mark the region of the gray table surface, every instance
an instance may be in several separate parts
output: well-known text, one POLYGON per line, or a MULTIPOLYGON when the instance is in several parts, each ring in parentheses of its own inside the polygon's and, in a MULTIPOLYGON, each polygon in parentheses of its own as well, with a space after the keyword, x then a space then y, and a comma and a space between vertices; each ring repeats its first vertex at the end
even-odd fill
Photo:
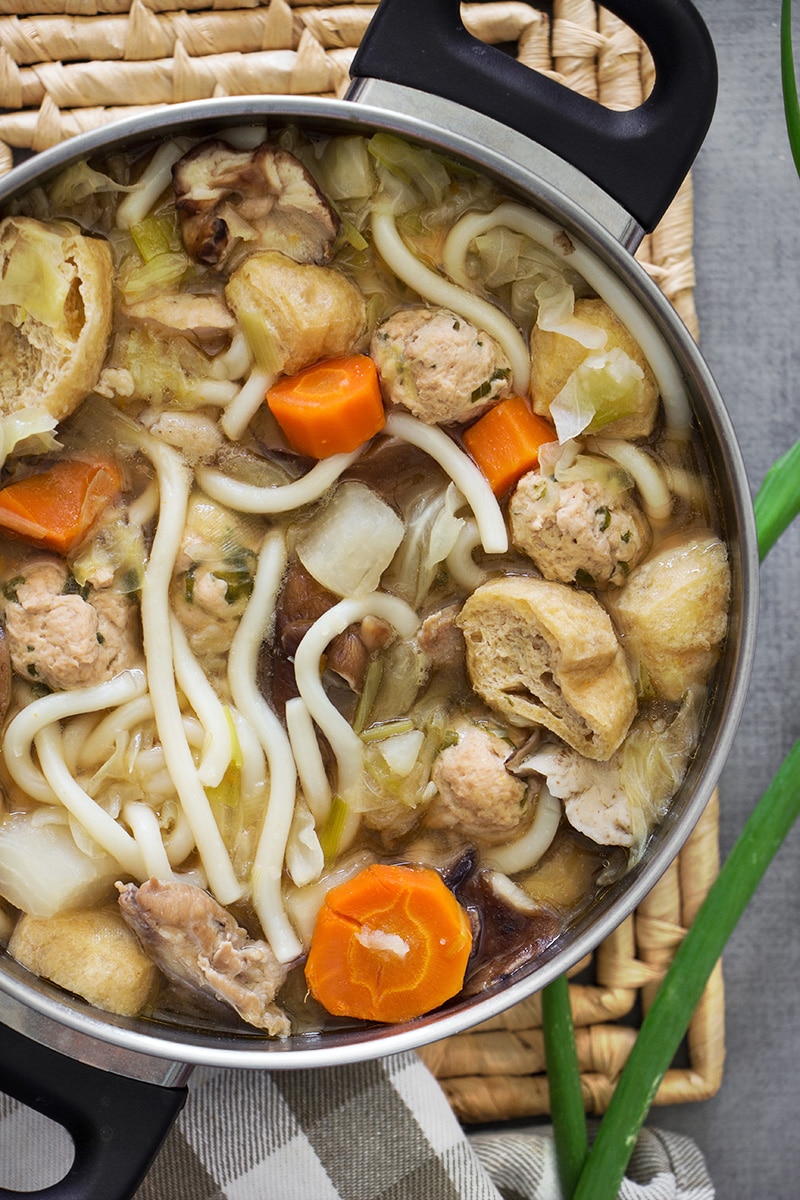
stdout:
MULTIPOLYGON (((720 89, 716 116, 694 168, 696 288, 701 347, 731 412, 754 493, 772 461, 800 437, 800 186, 786 138, 780 84, 779 37, 780 0, 695 0, 710 29, 719 61, 720 89)), ((704 1103, 654 1109, 649 1123, 689 1133, 703 1148, 720 1200, 796 1200, 800 1192, 800 832, 797 825, 777 855, 724 954, 727 1053, 723 1085, 717 1097, 704 1103)), ((793 527, 777 545, 762 566, 758 651, 744 719, 721 781, 721 852, 726 855, 757 798, 800 733, 800 526, 793 527)), ((799 24, 794 39, 800 52, 799 24)))

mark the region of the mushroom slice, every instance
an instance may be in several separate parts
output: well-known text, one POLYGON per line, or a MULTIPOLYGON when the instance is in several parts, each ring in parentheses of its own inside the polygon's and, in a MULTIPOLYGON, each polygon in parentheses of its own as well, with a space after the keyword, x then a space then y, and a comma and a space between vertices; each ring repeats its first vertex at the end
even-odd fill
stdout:
POLYGON ((484 870, 473 873, 466 882, 456 888, 458 899, 467 908, 479 931, 474 937, 474 951, 466 972, 463 994, 468 996, 477 994, 537 957, 557 938, 563 926, 563 918, 550 908, 530 899, 523 890, 502 873, 494 870, 484 870))
POLYGON ((264 142, 253 151, 238 151, 222 140, 212 139, 199 144, 176 163, 173 169, 174 189, 185 249, 194 260, 221 270, 232 270, 251 252, 277 249, 302 264, 326 262, 339 226, 338 218, 317 187, 311 175, 292 153, 264 142))

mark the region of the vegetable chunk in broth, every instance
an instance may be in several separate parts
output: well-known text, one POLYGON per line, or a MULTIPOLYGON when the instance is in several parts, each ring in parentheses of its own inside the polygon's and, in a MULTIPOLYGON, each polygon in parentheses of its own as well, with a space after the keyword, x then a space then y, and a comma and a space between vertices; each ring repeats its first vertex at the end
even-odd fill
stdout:
POLYGON ((459 995, 474 995, 533 960, 641 857, 681 783, 698 740, 728 617, 730 572, 710 476, 681 381, 649 319, 584 246, 477 173, 390 135, 319 137, 241 127, 209 140, 178 138, 147 152, 75 164, 19 201, 0 219, 0 700, 3 716, 0 810, 0 921, 11 955, 29 969, 106 1010, 281 1037, 358 1020, 410 1020, 459 995))

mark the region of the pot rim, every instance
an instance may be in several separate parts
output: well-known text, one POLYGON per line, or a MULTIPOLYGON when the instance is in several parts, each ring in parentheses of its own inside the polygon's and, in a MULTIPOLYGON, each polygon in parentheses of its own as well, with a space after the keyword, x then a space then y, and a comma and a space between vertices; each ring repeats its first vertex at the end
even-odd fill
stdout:
MULTIPOLYGON (((402 1025, 294 1035, 283 1043, 245 1034, 202 1032, 140 1018, 128 1019, 102 1013, 26 972, 5 954, 0 957, 0 991, 29 1011, 25 1022, 39 1040, 72 1054, 71 1031, 137 1054, 201 1065, 285 1069, 351 1063, 415 1048, 464 1030, 499 1013, 548 984, 585 957, 634 910, 674 858, 707 804, 730 750, 743 709, 755 650, 758 588, 758 559, 754 516, 744 464, 730 419, 706 362, 670 303, 607 225, 547 177, 555 156, 492 121, 499 140, 491 145, 441 125, 375 105, 347 100, 280 96, 193 101, 128 118, 78 136, 21 164, 0 181, 0 205, 76 160, 126 144, 190 132, 206 134, 227 125, 269 122, 305 125, 326 133, 385 129, 466 161, 576 233, 583 244, 612 266, 658 326, 691 391, 693 407, 701 407, 709 458, 724 492, 721 500, 738 604, 723 657, 726 666, 708 706, 713 710, 707 730, 716 723, 710 748, 703 743, 678 794, 680 812, 671 807, 643 861, 570 929, 566 945, 552 947, 512 979, 472 998, 402 1025)), ((629 243, 637 240, 635 223, 628 222, 629 243)), ((485 119, 469 114, 470 125, 485 119)), ((102 1046, 92 1060, 102 1059, 102 1046)))

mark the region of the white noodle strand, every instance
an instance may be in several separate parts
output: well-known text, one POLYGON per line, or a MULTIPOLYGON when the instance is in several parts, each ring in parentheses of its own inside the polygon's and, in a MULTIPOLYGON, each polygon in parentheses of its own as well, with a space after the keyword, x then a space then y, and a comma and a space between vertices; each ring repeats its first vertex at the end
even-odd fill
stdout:
POLYGON ((362 448, 354 451, 331 456, 318 462, 302 477, 285 484, 271 485, 263 487, 236 481, 215 468, 199 467, 196 472, 196 479, 199 485, 210 498, 236 511, 257 514, 277 514, 287 512, 318 500, 359 456, 362 448))
POLYGON ((286 568, 287 552, 282 531, 273 529, 266 536, 261 551, 251 596, 233 639, 228 659, 228 681, 235 706, 253 728, 266 755, 269 768, 269 792, 266 812, 255 855, 251 879, 253 904, 268 942, 279 961, 288 962, 299 956, 303 948, 285 912, 281 888, 284 858, 295 806, 297 771, 289 739, 279 720, 259 691, 256 676, 259 648, 274 617, 277 594, 286 568))
POLYGON ((142 856, 146 873, 144 877, 164 880, 174 880, 174 875, 165 848, 156 814, 149 805, 139 801, 131 801, 124 806, 122 814, 131 831, 142 856))
POLYGON ((672 507, 672 497, 664 475, 659 467, 650 455, 640 447, 622 440, 593 438, 588 441, 589 448, 611 458, 626 470, 634 480, 639 491, 646 514, 652 522, 659 523, 669 519, 672 507))
POLYGON ((469 286, 466 262, 469 246, 474 239, 490 229, 501 225, 525 235, 546 248, 584 278, 597 295, 606 302, 626 327, 641 349, 655 376, 664 405, 667 425, 675 436, 684 437, 688 435, 692 419, 684 382, 664 339, 653 320, 618 277, 587 247, 565 234, 564 228, 545 216, 517 203, 504 202, 489 213, 467 213, 452 228, 446 239, 443 255, 445 270, 456 281, 469 286))
POLYGON ((219 380, 211 378, 201 381, 191 388, 187 396, 187 403, 194 407, 206 406, 226 410, 235 402, 241 390, 235 381, 229 380, 219 380))
POLYGON ((116 860, 124 871, 140 881, 146 878, 147 871, 141 851, 134 838, 112 817, 91 798, 70 773, 63 756, 60 727, 55 723, 49 723, 38 731, 34 740, 44 776, 58 799, 96 843, 116 860))
POLYGON ((434 459, 451 478, 474 513, 484 550, 488 553, 505 553, 508 548, 508 535, 501 509, 486 478, 476 465, 442 429, 425 424, 409 414, 398 411, 388 414, 385 432, 416 446, 434 459))
POLYGON ((474 562, 473 553, 481 544, 480 535, 476 521, 471 518, 466 519, 456 539, 455 545, 446 559, 446 566, 454 582, 466 592, 471 593, 488 578, 488 574, 474 562))
POLYGON ((425 300, 453 311, 489 334, 501 345, 511 363, 514 386, 522 395, 528 395, 530 387, 530 356, 523 336, 515 324, 495 305, 476 295, 474 291, 457 285, 427 267, 409 249, 398 232, 392 213, 376 209, 372 217, 372 227, 375 247, 389 268, 425 300))
POLYGON ((531 825, 521 837, 509 843, 488 848, 482 855, 482 864, 510 875, 529 869, 535 865, 551 845, 560 823, 562 808, 560 801, 551 795, 546 786, 542 785, 531 825))
POLYGON ((236 381, 240 380, 248 373, 251 363, 251 358, 246 339, 242 331, 237 331, 232 338, 228 350, 218 355, 212 363, 211 374, 213 378, 227 379, 236 381))
POLYGON ((304 798, 318 828, 322 827, 329 813, 332 801, 332 794, 312 719, 304 700, 298 696, 287 701, 285 708, 287 729, 297 767, 304 798))
POLYGON ((174 826, 170 832, 161 835, 170 864, 174 867, 183 863, 195 847, 194 835, 185 813, 179 804, 175 804, 176 816, 174 826))
POLYGON ((298 688, 311 716, 328 739, 337 761, 338 774, 337 791, 344 803, 351 804, 359 795, 363 768, 363 742, 349 723, 330 701, 323 686, 319 670, 322 656, 331 639, 341 633, 351 624, 371 615, 388 621, 403 638, 411 637, 419 626, 419 618, 412 608, 400 598, 381 593, 375 593, 365 598, 342 600, 326 612, 311 626, 302 639, 295 654, 295 674, 298 688))
POLYGON ((159 518, 141 593, 142 630, 149 688, 157 727, 171 777, 190 825, 212 891, 221 904, 226 905, 240 898, 243 893, 198 774, 185 734, 176 688, 170 624, 169 587, 186 520, 191 477, 180 455, 171 448, 148 438, 142 445, 156 467, 160 497, 159 518))
POLYGON ((158 510, 158 489, 155 481, 151 481, 145 490, 131 502, 128 508, 128 521, 131 526, 144 527, 156 514, 158 510))
POLYGON ((241 752, 242 763, 240 775, 240 783, 243 802, 261 792, 266 794, 267 766, 266 757, 256 732, 242 714, 232 707, 231 712, 241 752))
POLYGON ((225 410, 219 421, 220 426, 227 437, 233 441, 239 440, 245 431, 250 421, 265 401, 266 391, 274 381, 276 375, 256 368, 250 374, 226 405, 225 410))
POLYGON ((110 680, 94 686, 50 694, 31 702, 17 714, 9 724, 3 740, 3 751, 5 763, 11 778, 30 797, 45 803, 53 803, 57 798, 45 775, 33 763, 31 751, 35 736, 48 725, 76 715, 117 707, 143 694, 146 684, 145 673, 138 669, 122 672, 110 680))
POLYGON ((183 155, 191 143, 179 140, 162 144, 156 151, 133 191, 129 192, 121 201, 117 209, 117 224, 119 228, 129 229, 143 220, 166 188, 172 181, 172 167, 183 155))
POLYGON ((233 753, 231 730, 224 706, 192 652, 186 635, 179 621, 173 614, 171 621, 171 629, 176 679, 189 704, 196 714, 204 730, 204 738, 202 756, 198 768, 198 776, 204 787, 215 787, 220 783, 231 760, 233 753))

